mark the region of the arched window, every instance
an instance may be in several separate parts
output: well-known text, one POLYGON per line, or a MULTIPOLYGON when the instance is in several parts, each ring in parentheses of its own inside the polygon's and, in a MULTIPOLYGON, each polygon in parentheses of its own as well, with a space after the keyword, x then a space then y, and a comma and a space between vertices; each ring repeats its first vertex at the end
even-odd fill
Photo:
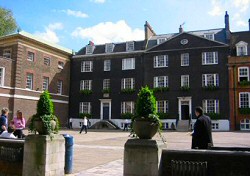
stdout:
POLYGON ((250 120, 248 119, 242 119, 240 122, 240 129, 243 130, 250 130, 250 120))

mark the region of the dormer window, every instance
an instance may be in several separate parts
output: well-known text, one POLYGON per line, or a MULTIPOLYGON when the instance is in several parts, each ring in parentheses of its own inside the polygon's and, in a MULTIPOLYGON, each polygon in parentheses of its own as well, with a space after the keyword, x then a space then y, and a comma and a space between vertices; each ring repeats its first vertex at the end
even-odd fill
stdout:
POLYGON ((93 45, 87 45, 86 48, 86 54, 93 54, 93 52, 95 48, 95 46, 93 45))
POLYGON ((108 53, 112 53, 114 48, 114 44, 112 43, 107 43, 105 46, 105 52, 108 53))
POLYGON ((243 56, 248 55, 247 50, 247 45, 249 44, 243 41, 241 41, 236 44, 236 48, 237 56, 243 56))
POLYGON ((211 40, 214 40, 214 33, 205 33, 204 36, 204 38, 211 40))
POLYGON ((164 38, 158 38, 157 40, 157 44, 160 44, 166 41, 168 39, 164 38))
POLYGON ((134 51, 134 42, 132 41, 128 42, 126 44, 126 51, 134 51))

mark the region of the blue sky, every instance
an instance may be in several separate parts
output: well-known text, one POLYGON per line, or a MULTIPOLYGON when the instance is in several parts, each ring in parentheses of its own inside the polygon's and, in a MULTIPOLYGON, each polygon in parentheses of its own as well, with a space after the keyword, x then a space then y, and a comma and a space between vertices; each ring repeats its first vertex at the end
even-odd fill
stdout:
POLYGON ((144 39, 144 25, 145 21, 149 22, 157 34, 173 33, 178 32, 179 25, 185 22, 184 27, 184 31, 190 31, 203 29, 224 28, 224 16, 226 9, 230 16, 230 27, 231 31, 244 31, 248 30, 248 20, 250 17, 250 0, 0 0, 0 6, 12 10, 16 20, 21 29, 49 41, 77 51, 86 45, 90 40, 97 44, 104 43, 144 39))

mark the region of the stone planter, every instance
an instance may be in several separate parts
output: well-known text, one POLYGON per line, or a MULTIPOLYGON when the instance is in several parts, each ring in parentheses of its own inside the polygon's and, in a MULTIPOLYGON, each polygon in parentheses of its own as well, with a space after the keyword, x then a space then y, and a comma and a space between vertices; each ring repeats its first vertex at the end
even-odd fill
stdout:
POLYGON ((150 139, 157 133, 159 126, 157 123, 150 121, 142 120, 144 121, 140 120, 135 120, 133 123, 133 128, 136 135, 141 139, 150 139))
MULTIPOLYGON (((42 120, 40 119, 36 119, 34 122, 34 127, 39 134, 40 135, 48 135, 49 133, 49 131, 45 128, 42 120)), ((51 130, 54 131, 56 127, 56 121, 52 120, 50 122, 51 126, 51 130)))

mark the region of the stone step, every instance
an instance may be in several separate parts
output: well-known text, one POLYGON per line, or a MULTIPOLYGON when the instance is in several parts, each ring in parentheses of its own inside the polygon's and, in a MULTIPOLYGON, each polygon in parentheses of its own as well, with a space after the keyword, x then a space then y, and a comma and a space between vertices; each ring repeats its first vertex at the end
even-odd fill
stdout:
POLYGON ((189 131, 190 125, 189 124, 189 120, 179 120, 177 126, 176 130, 179 131, 189 131))

